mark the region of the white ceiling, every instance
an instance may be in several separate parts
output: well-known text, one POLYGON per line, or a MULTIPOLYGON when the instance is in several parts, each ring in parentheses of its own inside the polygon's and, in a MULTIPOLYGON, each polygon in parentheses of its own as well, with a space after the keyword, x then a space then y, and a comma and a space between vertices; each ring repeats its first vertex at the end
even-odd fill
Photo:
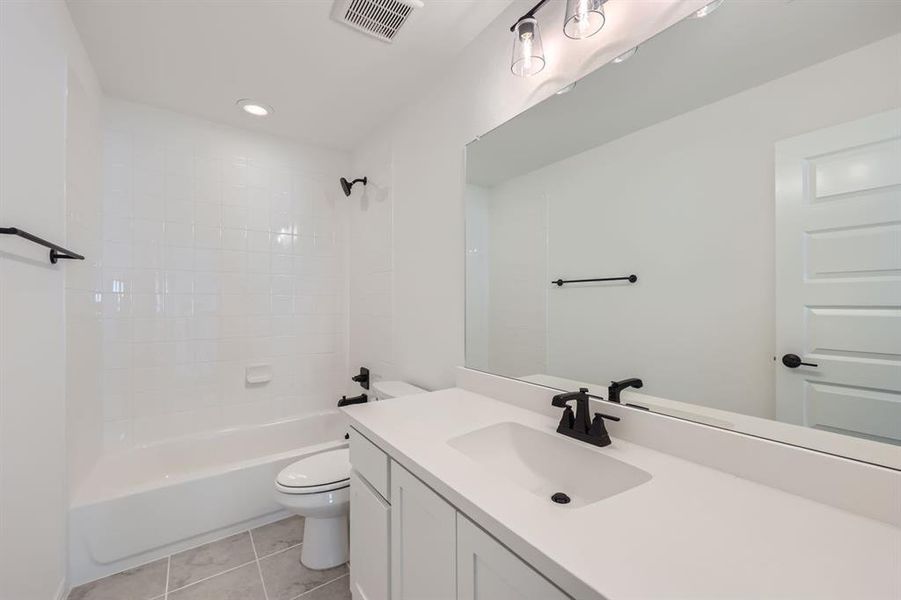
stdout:
POLYGON ((441 69, 506 7, 511 0, 425 0, 424 7, 415 11, 391 45, 367 36, 331 19, 332 0, 68 0, 69 8, 106 94, 332 148, 347 149, 405 105, 418 90, 441 77, 441 69), (271 105, 275 114, 263 119, 249 117, 234 105, 239 98, 252 98, 271 105))
POLYGON ((637 54, 623 64, 610 64, 584 77, 570 93, 551 97, 467 146, 467 180, 488 187, 616 139, 632 132, 865 45, 901 31, 901 2, 844 0, 777 2, 727 0, 716 12, 703 19, 686 19, 641 45, 637 54))

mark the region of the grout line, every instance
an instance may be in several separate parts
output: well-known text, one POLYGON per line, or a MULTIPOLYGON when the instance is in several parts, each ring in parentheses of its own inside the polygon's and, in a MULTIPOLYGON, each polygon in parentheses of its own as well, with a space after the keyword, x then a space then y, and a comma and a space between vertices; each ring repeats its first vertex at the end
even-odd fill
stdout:
POLYGON ((337 581, 342 578, 349 577, 349 572, 344 574, 310 589, 290 599, 291 600, 296 600, 321 588, 337 581))
POLYGON ((163 597, 164 600, 168 600, 169 584, 170 573, 171 565, 171 553, 167 558, 166 581, 165 589, 163 597))
POLYGON ((255 560, 251 560, 244 563, 207 577, 201 579, 190 583, 186 585, 170 590, 166 593, 180 591, 219 576, 236 570, 251 564, 255 562, 255 560))
POLYGON ((264 592, 264 596, 265 600, 269 600, 268 593, 266 589, 266 585, 263 576, 260 562, 258 554, 255 546, 255 542, 253 537, 252 530, 247 530, 250 536, 253 552, 254 552, 255 560, 262 587, 264 592))
POLYGON ((266 555, 260 556, 257 558, 260 560, 266 559, 273 556, 280 554, 292 549, 297 548, 304 544, 301 542, 291 546, 278 550, 266 555))

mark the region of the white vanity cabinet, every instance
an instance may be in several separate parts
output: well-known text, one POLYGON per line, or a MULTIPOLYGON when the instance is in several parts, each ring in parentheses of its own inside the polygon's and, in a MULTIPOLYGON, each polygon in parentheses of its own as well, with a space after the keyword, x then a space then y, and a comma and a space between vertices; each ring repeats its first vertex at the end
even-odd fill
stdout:
POLYGON ((353 600, 389 600, 390 556, 389 549, 391 508, 388 499, 389 457, 357 431, 352 430, 350 438, 350 457, 352 468, 350 480, 350 585, 353 600))
POLYGON ((480 600, 484 599, 499 600, 568 600, 567 596, 532 568, 460 513, 457 513, 457 600, 480 600))
POLYGON ((565 600, 569 598, 531 567, 476 525, 443 498, 405 469, 357 431, 352 431, 350 444, 351 452, 350 563, 352 596, 354 600, 520 600, 565 600))

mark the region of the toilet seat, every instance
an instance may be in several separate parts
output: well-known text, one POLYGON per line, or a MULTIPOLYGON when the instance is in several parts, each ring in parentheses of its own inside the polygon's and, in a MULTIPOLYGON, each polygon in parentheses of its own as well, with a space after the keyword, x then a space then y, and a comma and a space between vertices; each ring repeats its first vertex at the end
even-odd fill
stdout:
POLYGON ((348 448, 341 448, 313 455, 297 461, 283 469, 276 478, 276 489, 281 493, 296 495, 308 495, 325 493, 349 487, 350 467, 348 448))

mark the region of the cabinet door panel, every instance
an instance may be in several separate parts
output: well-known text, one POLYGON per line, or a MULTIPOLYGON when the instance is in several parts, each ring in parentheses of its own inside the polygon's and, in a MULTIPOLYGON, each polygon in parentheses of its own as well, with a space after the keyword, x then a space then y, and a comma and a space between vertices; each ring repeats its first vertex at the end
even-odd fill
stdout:
POLYGON ((457 514, 458 592, 458 600, 567 600, 569 597, 502 545, 460 514, 457 514))
POLYGON ((396 463, 391 461, 391 600, 454 600, 456 596, 456 540, 455 509, 424 484, 396 463))
POLYGON ((354 600, 389 600, 389 535, 390 507, 376 491, 369 486, 356 472, 352 472, 350 480, 351 507, 350 520, 350 534, 351 592, 354 600))

